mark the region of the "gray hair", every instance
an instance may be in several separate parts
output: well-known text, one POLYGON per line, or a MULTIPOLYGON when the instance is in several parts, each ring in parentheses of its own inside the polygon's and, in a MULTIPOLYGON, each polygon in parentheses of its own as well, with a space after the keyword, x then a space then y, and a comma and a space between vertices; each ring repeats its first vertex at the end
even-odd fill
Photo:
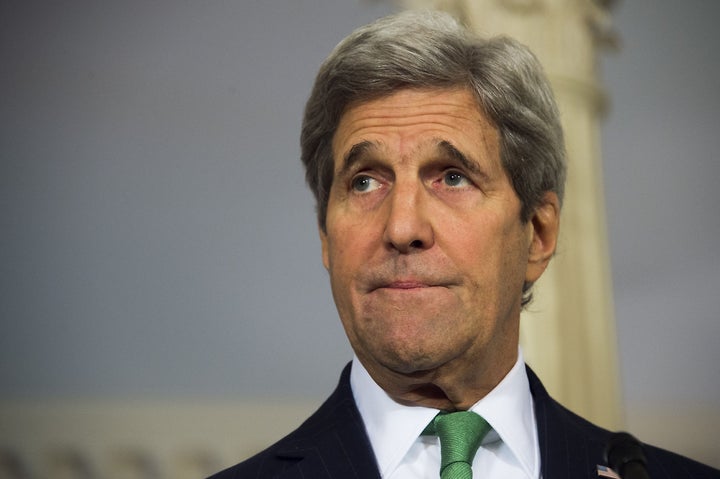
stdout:
POLYGON ((349 105, 384 97, 404 88, 468 88, 476 96, 479 107, 497 127, 500 135, 500 155, 502 164, 522 204, 521 218, 524 223, 529 220, 545 192, 554 191, 562 203, 566 170, 563 134, 551 88, 536 57, 525 47, 514 40, 504 37, 482 39, 472 35, 447 14, 438 12, 405 12, 383 18, 356 30, 336 46, 320 68, 306 106, 301 133, 301 158, 305 166, 306 180, 316 199, 319 226, 325 230, 327 207, 334 170, 332 140, 341 117, 349 105))

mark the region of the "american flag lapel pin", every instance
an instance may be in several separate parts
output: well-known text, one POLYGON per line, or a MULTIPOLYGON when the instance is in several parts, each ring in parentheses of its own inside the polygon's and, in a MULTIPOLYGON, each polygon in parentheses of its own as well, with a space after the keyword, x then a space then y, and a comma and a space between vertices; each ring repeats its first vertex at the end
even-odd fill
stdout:
POLYGON ((598 477, 602 478, 617 479, 621 479, 620 477, 615 471, 608 467, 603 465, 597 465, 597 471, 598 477))

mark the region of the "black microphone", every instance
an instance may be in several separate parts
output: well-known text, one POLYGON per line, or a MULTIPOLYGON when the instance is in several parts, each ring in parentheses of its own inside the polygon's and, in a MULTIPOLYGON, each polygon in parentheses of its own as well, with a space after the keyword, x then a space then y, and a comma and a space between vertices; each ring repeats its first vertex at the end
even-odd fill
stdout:
POLYGON ((610 467, 623 479, 650 479, 645 466, 647 461, 640 442, 630 434, 625 432, 619 432, 611 435, 605 448, 604 455, 605 460, 610 467))

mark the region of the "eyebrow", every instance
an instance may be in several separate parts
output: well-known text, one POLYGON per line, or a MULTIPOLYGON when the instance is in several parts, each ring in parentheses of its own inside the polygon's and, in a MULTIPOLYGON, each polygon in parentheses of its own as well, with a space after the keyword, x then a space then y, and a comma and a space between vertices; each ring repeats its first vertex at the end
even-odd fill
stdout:
POLYGON ((357 163, 367 156, 370 152, 378 149, 378 145, 370 141, 364 140, 352 146, 349 150, 343 157, 342 165, 338 173, 339 177, 345 176, 348 172, 348 171, 352 169, 353 165, 357 163))
POLYGON ((459 150, 451 143, 446 140, 441 140, 436 144, 440 152, 461 164, 464 168, 476 175, 487 178, 488 176, 486 172, 479 166, 477 162, 473 160, 459 150))
MULTIPOLYGON (((457 162, 464 168, 476 175, 488 178, 487 173, 473 160, 448 141, 441 139, 435 139, 437 149, 441 156, 445 156, 457 162)), ((362 160, 375 151, 379 150, 379 144, 366 140, 353 145, 343 157, 342 165, 338 173, 339 178, 345 175, 352 169, 354 165, 362 160)))

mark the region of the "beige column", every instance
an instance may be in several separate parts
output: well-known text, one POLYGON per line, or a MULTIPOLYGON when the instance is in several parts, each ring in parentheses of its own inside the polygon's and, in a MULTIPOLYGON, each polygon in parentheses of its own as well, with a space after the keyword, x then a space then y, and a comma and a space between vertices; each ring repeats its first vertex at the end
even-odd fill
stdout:
POLYGON ((571 409, 605 427, 616 428, 622 426, 615 329, 604 204, 599 136, 599 125, 605 104, 603 91, 598 83, 597 58, 600 50, 614 44, 608 10, 610 2, 598 0, 407 0, 401 3, 410 8, 434 8, 449 11, 474 30, 485 35, 507 34, 528 45, 540 59, 553 86, 561 112, 566 138, 569 165, 566 197, 562 214, 561 238, 556 256, 550 268, 535 288, 535 300, 522 315, 521 340, 527 361, 538 373, 553 396, 571 409))

